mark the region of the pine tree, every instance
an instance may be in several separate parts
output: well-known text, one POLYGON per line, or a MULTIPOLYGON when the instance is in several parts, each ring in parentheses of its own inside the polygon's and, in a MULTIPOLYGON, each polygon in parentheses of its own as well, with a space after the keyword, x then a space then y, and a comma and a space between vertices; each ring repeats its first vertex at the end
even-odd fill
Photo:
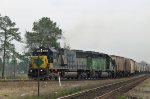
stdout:
POLYGON ((20 42, 21 41, 21 37, 19 32, 17 31, 20 29, 16 28, 15 29, 15 24, 16 26, 15 22, 12 22, 10 18, 8 16, 4 16, 4 17, 0 15, 0 40, 1 52, 2 50, 4 54, 3 55, 3 60, 2 75, 2 80, 4 77, 4 71, 5 63, 5 59, 10 57, 15 50, 15 47, 13 43, 12 45, 12 41, 15 40, 20 42))

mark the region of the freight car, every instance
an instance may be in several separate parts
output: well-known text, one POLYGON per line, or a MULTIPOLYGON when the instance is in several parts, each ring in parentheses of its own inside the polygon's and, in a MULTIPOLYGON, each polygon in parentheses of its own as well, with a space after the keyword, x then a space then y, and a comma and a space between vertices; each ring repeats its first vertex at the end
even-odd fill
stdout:
POLYGON ((112 59, 109 55, 102 53, 95 52, 89 51, 75 50, 63 49, 59 49, 56 51, 57 50, 41 47, 34 51, 32 55, 30 68, 28 74, 29 78, 33 78, 31 79, 37 78, 38 74, 38 68, 39 66, 39 71, 40 79, 56 79, 57 77, 58 72, 60 73, 61 77, 66 78, 76 78, 81 79, 92 78, 109 77, 114 75, 114 66, 112 60, 112 59))
POLYGON ((122 76, 127 76, 135 74, 135 72, 139 71, 138 70, 137 65, 138 67, 138 63, 135 61, 131 59, 119 56, 113 55, 111 55, 112 58, 115 63, 115 67, 114 65, 115 69, 114 67, 115 73, 116 76, 124 77, 122 76))
POLYGON ((114 76, 117 77, 129 76, 132 75, 144 73, 149 73, 150 67, 149 69, 150 66, 146 65, 147 64, 142 64, 137 62, 132 59, 127 58, 119 56, 113 55, 111 55, 112 59, 114 62, 114 74, 115 72, 114 76))

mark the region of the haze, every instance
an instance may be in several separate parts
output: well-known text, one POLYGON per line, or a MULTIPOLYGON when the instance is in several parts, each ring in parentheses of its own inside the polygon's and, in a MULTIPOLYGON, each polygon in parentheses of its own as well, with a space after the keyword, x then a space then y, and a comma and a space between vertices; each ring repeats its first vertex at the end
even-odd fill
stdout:
MULTIPOLYGON (((63 36, 66 38, 61 40, 61 42, 63 47, 63 42, 67 42, 71 47, 73 49, 89 50, 101 52, 109 54, 117 55, 126 57, 131 58, 137 61, 141 61, 143 60, 150 63, 150 0, 23 0, 0 0, 0 13, 3 17, 6 15, 10 17, 12 21, 16 22, 17 26, 20 30, 22 37, 23 37, 26 31, 31 31, 33 22, 38 20, 43 17, 49 17, 58 24, 63 31, 63 36)), ((23 44, 17 44, 16 46, 17 50, 21 52, 23 48, 23 44)))

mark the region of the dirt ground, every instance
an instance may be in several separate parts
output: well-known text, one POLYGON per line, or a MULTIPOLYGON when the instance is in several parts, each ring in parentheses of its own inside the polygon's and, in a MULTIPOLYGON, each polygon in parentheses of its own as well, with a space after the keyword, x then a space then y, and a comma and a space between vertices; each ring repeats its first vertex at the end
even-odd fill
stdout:
POLYGON ((124 95, 130 99, 134 99, 132 98, 137 99, 150 99, 150 78, 149 78, 143 82, 128 92, 124 94, 124 95))
MULTIPOLYGON (((62 90, 66 88, 75 88, 79 87, 92 88, 98 86, 103 85, 107 83, 112 83, 118 81, 129 79, 130 78, 125 78, 121 79, 117 79, 113 80, 115 79, 101 80, 89 80, 73 81, 61 81, 62 86, 60 88, 59 83, 58 81, 40 81, 40 95, 43 96, 48 95, 46 96, 53 94, 51 93, 56 93, 60 90, 62 90)), ((37 96, 37 81, 33 81, 29 82, 23 81, 25 82, 21 81, 23 82, 0 82, 0 99, 22 99, 29 96, 37 96)))

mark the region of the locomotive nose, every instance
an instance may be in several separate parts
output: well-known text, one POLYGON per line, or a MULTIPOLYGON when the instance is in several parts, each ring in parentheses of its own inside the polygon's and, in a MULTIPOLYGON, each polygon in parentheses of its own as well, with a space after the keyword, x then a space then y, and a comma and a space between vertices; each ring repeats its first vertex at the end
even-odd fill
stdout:
POLYGON ((47 65, 48 62, 47 57, 48 56, 33 56, 32 59, 32 68, 37 69, 38 67, 41 68, 45 69, 47 65))

